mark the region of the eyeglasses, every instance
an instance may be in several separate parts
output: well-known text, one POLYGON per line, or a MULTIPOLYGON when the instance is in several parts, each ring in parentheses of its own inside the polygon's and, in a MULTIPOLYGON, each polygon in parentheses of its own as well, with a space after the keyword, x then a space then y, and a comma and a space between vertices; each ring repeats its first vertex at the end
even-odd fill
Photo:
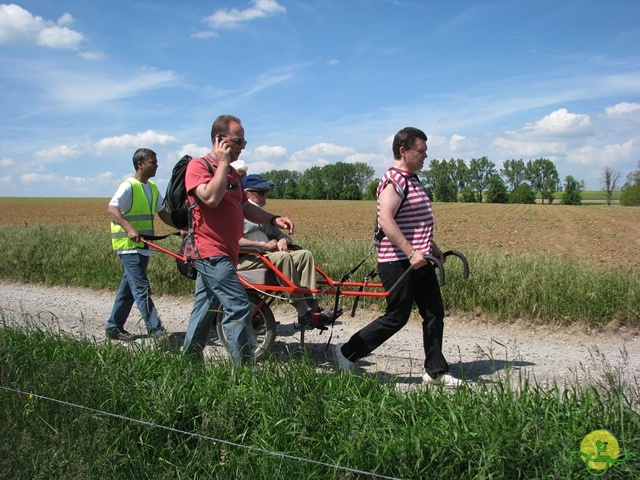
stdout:
POLYGON ((238 138, 234 139, 227 136, 224 136, 224 138, 226 138, 237 146, 239 146, 246 145, 247 141, 246 139, 242 138, 238 138))
POLYGON ((254 193, 258 195, 259 196, 264 197, 269 193, 269 189, 263 189, 261 190, 249 190, 248 192, 254 193))

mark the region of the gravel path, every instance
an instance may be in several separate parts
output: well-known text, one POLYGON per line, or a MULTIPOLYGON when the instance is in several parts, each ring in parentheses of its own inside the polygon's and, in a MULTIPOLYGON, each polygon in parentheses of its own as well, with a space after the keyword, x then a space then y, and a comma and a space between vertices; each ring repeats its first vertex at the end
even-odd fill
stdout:
MULTIPOLYGON (((463 376, 469 381, 495 380, 504 376, 507 371, 526 372, 542 383, 555 380, 561 383, 579 378, 603 379, 603 371, 614 369, 621 372, 632 382, 640 371, 640 334, 622 329, 603 332, 590 332, 581 327, 563 327, 536 325, 520 322, 498 324, 483 318, 471 316, 450 316, 446 318, 444 349, 454 375, 463 376)), ((8 283, 0 282, 0 318, 9 323, 22 323, 32 319, 77 336, 104 341, 104 324, 110 312, 114 297, 114 292, 72 288, 8 283)), ((359 364, 363 371, 394 377, 402 386, 415 386, 421 381, 423 357, 420 323, 417 316, 400 332, 359 364)), ((185 331, 191 307, 191 299, 156 295, 155 301, 165 326, 179 343, 185 331)), ((273 309, 279 323, 275 351, 281 354, 300 352, 300 331, 293 329, 294 309, 281 303, 273 309)), ((321 370, 333 369, 331 353, 326 347, 331 331, 321 332, 314 330, 306 332, 304 346, 321 370)), ((359 310, 352 319, 346 311, 334 327, 331 343, 346 341, 352 333, 375 317, 376 313, 359 310)), ((147 341, 143 325, 135 309, 126 326, 129 331, 140 336, 137 342, 147 341)), ((213 331, 206 352, 212 358, 227 355, 213 331)))

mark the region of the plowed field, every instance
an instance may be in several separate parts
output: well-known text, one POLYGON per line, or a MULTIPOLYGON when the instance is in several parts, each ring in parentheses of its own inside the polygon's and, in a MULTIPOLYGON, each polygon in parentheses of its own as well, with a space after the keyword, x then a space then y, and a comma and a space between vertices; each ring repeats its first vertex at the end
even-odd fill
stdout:
MULTIPOLYGON (((489 204, 435 203, 436 227, 436 241, 445 249, 453 248, 464 252, 475 251, 496 253, 505 255, 544 254, 554 257, 582 259, 601 265, 621 265, 640 268, 640 207, 627 207, 599 205, 570 206, 556 205, 509 205, 489 204)), ((296 232, 300 237, 325 241, 370 240, 375 212, 375 203, 368 201, 303 201, 269 200, 267 210, 290 217, 296 222, 296 232)), ((107 199, 13 198, 0 198, 0 224, 21 226, 37 224, 59 224, 108 229, 108 218, 106 213, 107 199)), ((171 230, 158 221, 157 230, 167 232, 171 230)))

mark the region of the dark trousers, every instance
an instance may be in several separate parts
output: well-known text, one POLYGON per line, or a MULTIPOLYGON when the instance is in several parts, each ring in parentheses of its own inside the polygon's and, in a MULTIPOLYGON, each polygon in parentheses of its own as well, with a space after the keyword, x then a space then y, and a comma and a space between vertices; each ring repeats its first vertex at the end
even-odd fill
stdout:
MULTIPOLYGON (((434 378, 448 372, 448 364, 442 353, 444 322, 444 309, 439 285, 434 266, 430 264, 420 269, 412 272, 394 292, 386 298, 386 310, 384 314, 354 334, 342 348, 343 355, 351 361, 355 361, 369 354, 400 330, 408 322, 414 302, 422 319, 423 335, 423 344, 425 355, 425 371, 434 378)), ((409 262, 405 260, 378 264, 378 271, 386 291, 390 290, 409 266, 409 262)))

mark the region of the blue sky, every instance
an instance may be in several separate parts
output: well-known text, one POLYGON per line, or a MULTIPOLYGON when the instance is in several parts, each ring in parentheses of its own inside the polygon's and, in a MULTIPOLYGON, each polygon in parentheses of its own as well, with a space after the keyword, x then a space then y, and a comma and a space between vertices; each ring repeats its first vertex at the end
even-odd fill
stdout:
POLYGON ((288 0, 184 1, 162 0, 34 0, 0 5, 0 196, 111 197, 121 179, 132 175, 132 153, 141 146, 156 150, 160 165, 155 181, 164 189, 174 163, 185 153, 198 157, 210 150, 210 126, 216 115, 228 113, 241 117, 249 141, 242 157, 253 174, 273 169, 301 170, 338 161, 370 163, 379 175, 392 163, 391 138, 401 127, 416 126, 428 133, 429 159, 488 157, 500 169, 504 160, 546 158, 555 162, 562 180, 569 174, 585 182, 587 189, 599 189, 602 170, 608 165, 626 176, 640 160, 640 1, 554 1, 288 0))

